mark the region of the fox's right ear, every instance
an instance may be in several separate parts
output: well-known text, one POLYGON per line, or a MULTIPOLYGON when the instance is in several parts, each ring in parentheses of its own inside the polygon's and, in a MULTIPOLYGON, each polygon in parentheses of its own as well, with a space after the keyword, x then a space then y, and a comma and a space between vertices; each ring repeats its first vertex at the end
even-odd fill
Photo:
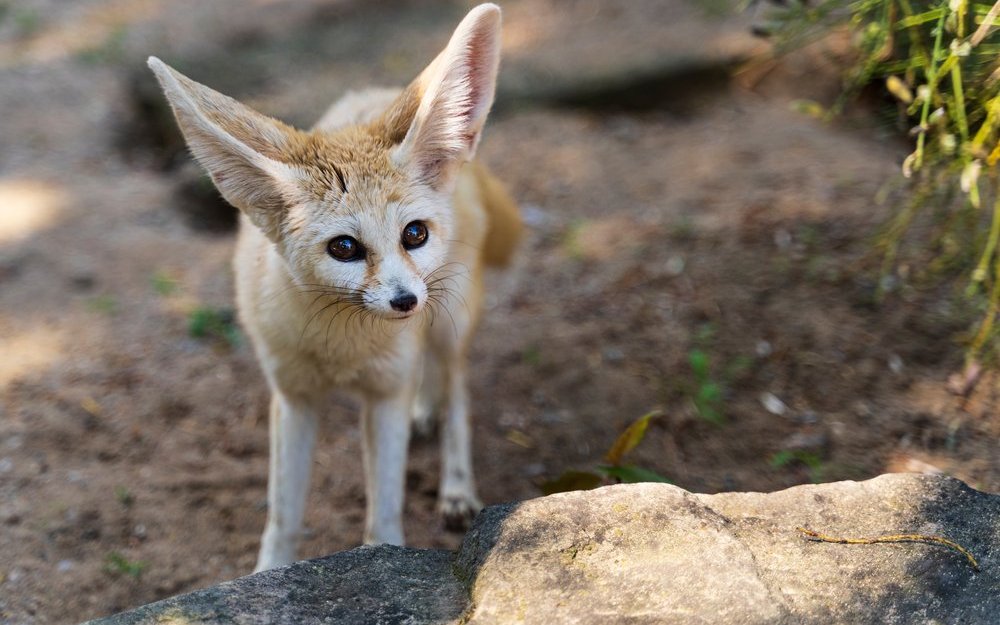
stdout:
POLYGON ((181 130, 193 155, 206 170, 225 199, 248 215, 251 221, 271 239, 277 241, 286 209, 298 193, 303 175, 301 171, 281 160, 281 156, 286 150, 295 130, 276 120, 263 115, 230 98, 189 79, 155 57, 150 57, 147 63, 156 75, 173 110, 181 130))
POLYGON ((488 3, 473 8, 457 27, 446 48, 417 79, 412 86, 421 96, 411 124, 403 140, 393 151, 392 158, 395 163, 409 170, 419 179, 439 190, 447 189, 461 164, 472 159, 494 97, 500 58, 500 37, 501 19, 499 6, 488 3))

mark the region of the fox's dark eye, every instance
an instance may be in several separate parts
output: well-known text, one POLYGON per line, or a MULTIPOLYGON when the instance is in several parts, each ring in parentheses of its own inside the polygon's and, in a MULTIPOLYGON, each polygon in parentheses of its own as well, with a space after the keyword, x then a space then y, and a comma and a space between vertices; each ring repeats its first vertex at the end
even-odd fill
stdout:
POLYGON ((401 240, 404 248, 410 250, 418 248, 425 244, 428 238, 428 230, 425 224, 420 221, 412 221, 403 229, 401 240))
POLYGON ((365 248, 355 238, 348 236, 340 236, 333 239, 328 243, 327 248, 328 253, 335 259, 344 262, 348 262, 363 259, 365 255, 365 248))

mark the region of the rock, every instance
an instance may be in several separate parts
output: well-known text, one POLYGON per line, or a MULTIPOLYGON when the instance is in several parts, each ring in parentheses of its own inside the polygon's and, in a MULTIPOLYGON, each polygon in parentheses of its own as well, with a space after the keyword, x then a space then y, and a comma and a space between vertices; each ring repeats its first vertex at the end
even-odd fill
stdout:
POLYGON ((93 625, 140 625, 277 624, 282 623, 306 625, 324 623, 350 624, 403 623, 412 625, 452 622, 465 610, 467 592, 452 572, 452 554, 439 550, 422 550, 382 545, 367 546, 241 578, 89 623, 93 625))
POLYGON ((981 493, 950 477, 894 474, 867 481, 801 486, 775 493, 694 494, 667 484, 620 485, 561 494, 487 509, 480 514, 457 554, 383 546, 362 548, 247 577, 99 621, 93 625, 156 623, 504 623, 832 623, 995 623, 1000 610, 1000 496, 981 493), (959 552, 934 543, 836 544, 809 540, 798 527, 838 537, 869 538, 906 532, 946 537, 966 547, 978 559, 979 571, 959 552))

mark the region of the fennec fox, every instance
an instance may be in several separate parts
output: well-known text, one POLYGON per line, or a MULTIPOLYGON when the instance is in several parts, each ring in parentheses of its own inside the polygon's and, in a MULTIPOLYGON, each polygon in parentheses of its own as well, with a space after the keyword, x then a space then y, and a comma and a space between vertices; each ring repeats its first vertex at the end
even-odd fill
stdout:
POLYGON ((464 356, 481 308, 483 267, 507 264, 521 229, 517 208, 496 179, 472 160, 494 95, 500 48, 500 10, 491 3, 474 8, 458 26, 445 50, 405 89, 353 92, 332 106, 311 131, 299 131, 190 80, 152 56, 149 61, 171 105, 192 153, 210 175, 224 197, 243 212, 234 260, 238 309, 271 389, 268 515, 256 569, 261 570, 293 562, 304 513, 317 422, 332 389, 355 392, 363 402, 361 423, 367 500, 365 542, 403 544, 402 516, 410 422, 427 425, 440 413, 443 423, 439 509, 448 524, 466 522, 480 507, 473 478, 464 356))

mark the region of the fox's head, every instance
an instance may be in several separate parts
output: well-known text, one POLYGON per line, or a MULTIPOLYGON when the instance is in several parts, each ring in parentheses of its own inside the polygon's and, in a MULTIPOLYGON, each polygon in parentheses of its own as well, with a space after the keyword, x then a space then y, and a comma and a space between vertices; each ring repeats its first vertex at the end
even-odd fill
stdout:
POLYGON ((453 208, 450 200, 459 168, 474 155, 493 98, 499 62, 500 10, 495 4, 481 4, 461 21, 446 48, 399 97, 371 122, 331 130, 300 131, 257 112, 178 73, 153 56, 148 63, 160 81, 192 153, 209 174, 220 192, 275 244, 299 285, 329 289, 385 318, 405 318, 420 312, 428 302, 428 280, 445 262, 451 234, 453 208))

